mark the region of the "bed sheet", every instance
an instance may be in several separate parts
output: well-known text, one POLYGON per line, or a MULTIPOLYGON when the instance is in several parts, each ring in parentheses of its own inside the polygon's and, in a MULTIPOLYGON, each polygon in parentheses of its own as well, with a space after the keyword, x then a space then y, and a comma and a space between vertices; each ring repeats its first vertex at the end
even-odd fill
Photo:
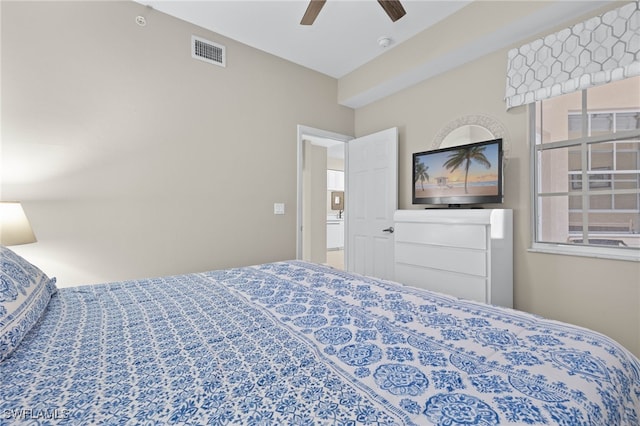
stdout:
POLYGON ((512 310, 481 304, 298 261, 290 261, 186 275, 59 289, 42 319, 11 357, 0 364, 0 424, 209 424, 462 425, 638 425, 640 409, 640 366, 638 359, 606 336, 578 327, 512 310))

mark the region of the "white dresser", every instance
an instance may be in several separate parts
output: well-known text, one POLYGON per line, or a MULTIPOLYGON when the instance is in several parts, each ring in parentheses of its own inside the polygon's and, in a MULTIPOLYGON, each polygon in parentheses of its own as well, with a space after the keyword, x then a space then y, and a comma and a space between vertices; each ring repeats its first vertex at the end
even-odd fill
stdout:
POLYGON ((397 210, 394 216, 395 240, 395 281, 409 285, 482 302, 509 307, 513 306, 513 225, 512 210, 500 209, 425 209, 421 210, 397 210))

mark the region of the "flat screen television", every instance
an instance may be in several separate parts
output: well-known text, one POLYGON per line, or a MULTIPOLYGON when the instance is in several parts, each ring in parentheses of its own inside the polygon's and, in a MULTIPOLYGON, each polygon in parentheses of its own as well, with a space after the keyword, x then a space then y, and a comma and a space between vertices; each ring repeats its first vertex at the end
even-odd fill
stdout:
POLYGON ((502 138, 423 152, 413 153, 413 181, 412 196, 413 204, 426 204, 451 207, 460 207, 464 205, 472 205, 503 202, 503 161, 502 138))

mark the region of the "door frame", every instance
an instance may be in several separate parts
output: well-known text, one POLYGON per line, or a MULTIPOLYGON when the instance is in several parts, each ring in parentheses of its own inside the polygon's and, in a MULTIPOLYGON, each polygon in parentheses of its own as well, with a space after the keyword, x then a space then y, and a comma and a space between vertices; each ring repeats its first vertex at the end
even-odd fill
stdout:
MULTIPOLYGON (((355 137, 324 130, 302 125, 297 125, 297 207, 296 230, 296 259, 302 259, 303 244, 303 234, 302 230, 303 216, 303 201, 302 197, 303 193, 303 154, 304 144, 303 135, 335 140, 346 143, 355 137)), ((345 176, 347 171, 347 162, 345 157, 345 176)), ((348 193, 348 188, 345 186, 345 193, 348 193)), ((348 232, 345 226, 345 235, 348 232)), ((345 156, 349 154, 345 150, 345 156)), ((345 237, 345 247, 347 243, 345 237)), ((347 266, 345 257, 345 267, 347 266)))

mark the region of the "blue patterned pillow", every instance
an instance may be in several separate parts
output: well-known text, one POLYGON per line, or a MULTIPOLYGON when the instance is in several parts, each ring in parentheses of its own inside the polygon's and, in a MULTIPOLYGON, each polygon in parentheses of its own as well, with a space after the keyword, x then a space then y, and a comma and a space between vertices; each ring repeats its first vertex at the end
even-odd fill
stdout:
POLYGON ((50 279, 39 269, 6 247, 0 245, 0 362, 9 356, 18 346, 24 337, 45 311, 51 297, 57 290, 55 283, 55 278, 50 279))

